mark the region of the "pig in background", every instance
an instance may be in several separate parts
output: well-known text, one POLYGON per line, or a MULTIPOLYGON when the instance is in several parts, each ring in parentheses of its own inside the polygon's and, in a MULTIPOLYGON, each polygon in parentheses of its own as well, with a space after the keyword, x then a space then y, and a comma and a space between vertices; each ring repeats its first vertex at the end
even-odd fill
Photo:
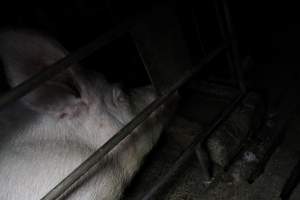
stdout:
MULTIPOLYGON (((15 200, 36 200, 42 197, 98 148, 102 145, 135 116, 140 111, 147 105, 156 98, 154 90, 150 87, 144 87, 136 89, 126 95, 118 85, 109 83, 99 74, 82 71, 79 66, 73 66, 66 71, 52 80, 47 82, 18 101, 10 105, 0 112, 0 199, 15 200)), ((95 175, 85 182, 66 199, 74 200, 114 200, 120 198, 123 190, 140 166, 144 157, 156 143, 163 128, 167 123, 174 112, 177 99, 174 98, 155 112, 140 126, 135 129, 133 133, 113 149, 97 167, 95 175)), ((19 84, 47 66, 66 56, 67 52, 58 42, 48 37, 33 31, 25 30, 7 30, 0 33, 0 58, 5 70, 8 81, 12 87, 19 84)))

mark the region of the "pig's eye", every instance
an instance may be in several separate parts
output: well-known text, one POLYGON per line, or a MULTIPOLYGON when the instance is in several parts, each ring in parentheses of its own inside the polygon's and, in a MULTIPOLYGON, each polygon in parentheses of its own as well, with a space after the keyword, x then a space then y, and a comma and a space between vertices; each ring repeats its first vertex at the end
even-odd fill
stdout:
POLYGON ((126 102, 127 97, 125 93, 119 88, 115 88, 113 91, 113 98, 116 103, 122 103, 126 102))
POLYGON ((125 97, 122 95, 121 94, 118 98, 118 101, 122 103, 125 102, 125 97))
POLYGON ((127 94, 122 91, 121 91, 118 96, 117 100, 121 103, 126 103, 128 101, 128 97, 127 94))

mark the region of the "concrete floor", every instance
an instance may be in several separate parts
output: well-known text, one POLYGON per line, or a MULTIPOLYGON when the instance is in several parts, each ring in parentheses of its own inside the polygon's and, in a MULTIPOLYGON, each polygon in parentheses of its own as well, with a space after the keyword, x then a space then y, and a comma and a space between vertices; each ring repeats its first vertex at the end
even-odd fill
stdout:
MULTIPOLYGON (((155 199, 174 200, 196 200, 200 199, 213 200, 273 200, 280 199, 279 197, 284 184, 289 176, 291 171, 299 159, 300 147, 299 143, 300 139, 300 110, 297 110, 288 122, 288 127, 284 130, 286 136, 283 142, 278 146, 268 162, 264 172, 251 185, 246 181, 241 180, 237 182, 225 179, 217 182, 208 187, 203 181, 204 176, 201 170, 196 156, 192 156, 186 165, 179 171, 177 176, 173 179, 167 187, 163 189, 155 199)), ((124 200, 134 200, 141 199, 141 195, 148 191, 151 186, 155 185, 157 180, 165 174, 170 168, 174 162, 197 134, 202 134, 207 126, 229 103, 228 99, 213 98, 205 96, 203 94, 195 92, 196 93, 185 94, 186 99, 182 101, 178 114, 165 132, 157 146, 151 154, 146 160, 144 165, 125 194, 124 200)), ((296 200, 300 199, 300 186, 298 186, 294 192, 291 200, 296 200)))
MULTIPOLYGON (((200 199, 211 200, 275 200, 280 199, 280 194, 285 183, 290 175, 291 171, 300 158, 300 103, 290 116, 284 131, 285 138, 275 150, 268 161, 264 172, 251 184, 243 180, 236 182, 225 178, 207 188, 203 181, 203 175, 199 167, 199 163, 194 155, 172 181, 155 199, 174 200, 196 200, 200 199)), ((267 112, 274 114, 283 99, 287 94, 289 89, 293 87, 293 96, 287 98, 287 104, 296 100, 293 98, 299 98, 298 91, 300 91, 300 78, 298 49, 300 42, 299 37, 300 29, 298 25, 289 25, 288 29, 282 28, 282 30, 273 33, 271 29, 269 36, 272 41, 272 46, 268 47, 271 52, 265 52, 269 57, 263 55, 259 55, 265 60, 254 60, 255 65, 248 67, 249 71, 245 72, 245 78, 249 89, 261 93, 265 101, 267 112)), ((148 158, 145 164, 125 194, 126 198, 132 200, 141 199, 139 195, 149 190, 158 178, 165 174, 179 155, 187 144, 195 135, 188 134, 196 131, 199 135, 217 114, 216 113, 224 108, 228 102, 202 98, 201 95, 189 96, 184 95, 185 99, 179 112, 179 116, 172 131, 167 131, 163 138, 148 158), (176 132, 181 132, 179 137, 174 136, 176 132)), ((291 200, 300 200, 300 185, 298 185, 291 196, 291 200)))

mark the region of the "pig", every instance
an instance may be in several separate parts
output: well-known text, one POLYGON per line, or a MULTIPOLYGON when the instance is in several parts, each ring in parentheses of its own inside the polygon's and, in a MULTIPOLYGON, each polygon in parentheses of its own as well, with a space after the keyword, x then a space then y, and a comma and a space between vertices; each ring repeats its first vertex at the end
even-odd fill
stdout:
MULTIPOLYGON (((133 89, 129 92, 124 92, 119 84, 110 83, 100 74, 85 69, 76 64, 15 102, 0 111, 0 200, 36 200, 41 198, 97 149, 105 143, 144 108, 154 100, 157 96, 153 87, 147 86, 133 89)), ((170 101, 164 104, 151 114, 148 119, 136 128, 131 135, 127 137, 105 156, 103 160, 93 168, 94 173, 77 188, 66 197, 71 200, 113 200, 120 199, 125 188, 129 183, 141 165, 144 157, 148 154, 158 140, 163 129, 175 111, 177 99, 175 95, 170 101)), ((67 50, 54 39, 37 31, 20 29, 12 29, 0 31, 0 56, 9 84, 13 87, 21 83, 44 68, 54 63, 68 55, 67 50)))

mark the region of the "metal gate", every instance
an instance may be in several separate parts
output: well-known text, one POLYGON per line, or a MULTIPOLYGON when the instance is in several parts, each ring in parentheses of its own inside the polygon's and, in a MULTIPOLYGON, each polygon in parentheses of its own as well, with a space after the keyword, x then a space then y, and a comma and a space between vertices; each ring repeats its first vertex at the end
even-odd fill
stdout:
MULTIPOLYGON (((211 52, 207 53, 200 63, 194 66, 188 66, 188 62, 184 59, 177 62, 171 62, 172 59, 177 60, 176 55, 184 56, 186 52, 183 40, 180 31, 177 26, 178 22, 168 7, 160 7, 158 13, 165 16, 163 20, 158 16, 143 16, 139 19, 132 19, 116 26, 90 43, 55 63, 9 91, 0 98, 0 109, 12 102, 22 97, 42 84, 60 74, 70 66, 89 56, 98 49, 106 45, 129 32, 133 36, 139 53, 152 83, 160 94, 160 96, 142 111, 131 121, 126 125, 107 142, 95 152, 42 198, 42 200, 54 200, 63 199, 65 195, 75 187, 77 183, 83 179, 90 169, 103 159, 103 157, 117 145, 126 137, 153 112, 166 101, 182 86, 193 76, 214 59, 216 59, 221 52, 225 51, 228 59, 229 65, 233 70, 236 82, 241 92, 240 94, 214 123, 207 131, 205 135, 208 136, 229 114, 235 107, 241 99, 246 90, 243 81, 236 40, 231 22, 228 8, 225 0, 214 0, 216 12, 221 34, 224 41, 220 46, 211 52), (167 48, 170 42, 174 42, 175 48, 169 53, 159 57, 157 51, 159 43, 160 48, 167 48), (155 34, 158 30, 165 34, 176 34, 168 41, 162 41, 159 35, 155 34), (171 23, 173 28, 163 28, 167 23, 171 23), (166 81, 166 73, 170 77, 166 81), (172 75, 169 73, 172 69, 172 75)), ((174 164, 170 171, 152 188, 144 195, 142 199, 151 199, 156 192, 175 174, 177 170, 187 159, 194 151, 195 146, 199 144, 203 141, 203 137, 194 140, 190 146, 174 164)))

